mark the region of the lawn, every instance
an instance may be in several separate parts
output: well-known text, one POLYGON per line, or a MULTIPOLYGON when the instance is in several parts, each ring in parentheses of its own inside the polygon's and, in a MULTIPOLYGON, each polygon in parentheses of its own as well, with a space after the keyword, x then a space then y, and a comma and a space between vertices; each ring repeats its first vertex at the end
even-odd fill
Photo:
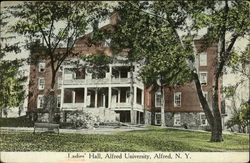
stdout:
POLYGON ((110 151, 133 152, 160 151, 191 151, 195 152, 204 151, 248 151, 249 146, 248 142, 250 138, 246 135, 224 135, 224 142, 218 143, 213 143, 208 141, 210 137, 210 133, 209 133, 175 130, 176 129, 164 129, 157 127, 150 127, 150 130, 146 131, 120 132, 118 131, 112 135, 101 135, 79 134, 71 134, 61 133, 58 135, 54 133, 40 133, 34 134, 27 132, 2 131, 0 139, 1 142, 0 151, 53 151, 60 152, 75 151, 82 152, 84 151, 89 152, 100 151, 106 152, 110 151))

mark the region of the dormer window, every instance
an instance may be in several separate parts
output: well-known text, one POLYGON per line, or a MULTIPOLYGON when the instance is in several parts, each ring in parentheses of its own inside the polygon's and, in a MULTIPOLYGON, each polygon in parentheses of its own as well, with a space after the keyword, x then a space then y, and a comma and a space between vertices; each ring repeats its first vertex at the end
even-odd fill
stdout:
POLYGON ((45 62, 40 62, 39 65, 39 72, 45 72, 45 62))

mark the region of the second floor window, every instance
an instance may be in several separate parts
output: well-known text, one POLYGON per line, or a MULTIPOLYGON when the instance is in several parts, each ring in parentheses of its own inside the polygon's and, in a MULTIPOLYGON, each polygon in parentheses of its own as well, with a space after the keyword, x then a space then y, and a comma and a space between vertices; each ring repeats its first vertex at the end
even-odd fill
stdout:
POLYGON ((174 106, 176 107, 180 107, 181 105, 181 92, 176 92, 174 95, 174 106))
POLYGON ((45 79, 43 78, 39 78, 38 81, 38 88, 39 90, 43 90, 45 87, 45 79))
POLYGON ((203 85, 207 85, 207 72, 205 71, 200 71, 200 83, 203 85))
POLYGON ((37 102, 37 108, 43 108, 44 103, 44 99, 43 95, 38 95, 37 102))
POLYGON ((62 83, 62 77, 58 77, 58 84, 57 82, 58 86, 58 89, 61 89, 62 83))
POLYGON ((40 62, 38 68, 39 68, 39 72, 45 72, 45 63, 44 62, 40 62))
POLYGON ((161 97, 161 92, 159 89, 155 94, 155 107, 161 107, 161 99, 162 95, 161 97))
POLYGON ((203 52, 199 54, 200 58, 200 66, 207 66, 207 54, 204 52, 203 52))

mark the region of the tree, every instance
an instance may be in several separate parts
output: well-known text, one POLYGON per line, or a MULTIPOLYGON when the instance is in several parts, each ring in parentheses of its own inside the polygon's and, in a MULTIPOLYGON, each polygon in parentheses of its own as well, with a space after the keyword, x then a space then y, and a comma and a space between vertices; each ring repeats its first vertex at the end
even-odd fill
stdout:
MULTIPOLYGON (((51 97, 56 98, 53 93, 56 80, 56 75, 59 69, 59 68, 67 57, 76 55, 79 53, 74 50, 74 46, 79 37, 84 35, 88 29, 88 24, 96 19, 99 19, 101 15, 104 11, 102 2, 24 2, 24 3, 14 6, 8 8, 14 17, 18 18, 18 21, 13 25, 12 30, 17 33, 24 35, 33 40, 37 39, 41 39, 44 41, 44 45, 41 48, 46 52, 37 54, 31 54, 31 61, 37 61, 41 59, 49 60, 51 71, 51 79, 50 90, 46 93, 52 95, 51 97), (58 54, 58 48, 62 48, 64 49, 62 54, 58 54)), ((52 122, 53 120, 53 111, 51 108, 49 111, 49 121, 52 122)), ((28 45, 32 45, 29 41, 28 39, 28 45)), ((55 101, 52 98, 51 101, 55 101)))
POLYGON ((244 134, 246 132, 246 128, 249 124, 249 115, 250 107, 249 102, 250 101, 246 102, 240 106, 240 108, 234 110, 232 117, 226 122, 226 125, 227 127, 232 129, 235 125, 237 125, 239 129, 239 132, 243 132, 244 134))
POLYGON ((192 79, 190 73, 189 68, 186 62, 186 58, 192 57, 192 53, 187 53, 186 49, 183 49, 182 46, 178 45, 178 39, 175 37, 171 37, 172 30, 166 28, 167 24, 158 24, 154 18, 150 21, 155 21, 155 25, 150 28, 149 35, 145 36, 149 39, 144 43, 146 44, 140 54, 145 57, 140 71, 140 75, 142 79, 144 84, 150 86, 154 87, 156 89, 160 88, 161 96, 161 126, 165 126, 165 97, 165 93, 164 88, 169 87, 173 87, 178 85, 182 85, 183 83, 188 82, 192 79), (168 44, 176 44, 176 46, 174 47, 168 44))
POLYGON ((24 99, 25 97, 25 92, 23 83, 26 81, 26 77, 23 76, 18 73, 20 73, 19 68, 21 67, 22 63, 22 62, 18 60, 10 61, 2 61, 4 60, 0 61, 0 77, 1 75, 0 84, 0 100, 1 118, 3 114, 3 112, 6 117, 8 108, 12 107, 16 107, 20 105, 24 99))
MULTIPOLYGON (((206 41, 206 46, 204 48, 208 47, 212 43, 219 43, 219 49, 218 60, 214 76, 213 106, 210 108, 202 92, 200 81, 195 66, 193 57, 187 59, 190 71, 196 87, 198 96, 211 129, 211 141, 216 142, 223 141, 222 133, 221 114, 219 107, 219 99, 218 95, 220 78, 223 74, 224 67, 227 65, 230 55, 231 56, 235 43, 238 39, 246 37, 249 33, 249 28, 250 22, 248 18, 249 12, 249 3, 245 1, 226 1, 215 1, 211 2, 197 1, 179 1, 155 2, 149 3, 148 8, 141 8, 129 2, 133 8, 141 11, 147 15, 152 15, 155 19, 159 19, 158 24, 167 24, 166 28, 171 29, 172 34, 165 36, 168 37, 174 37, 179 40, 177 45, 175 41, 174 44, 169 43, 169 47, 173 47, 173 52, 178 52, 178 48, 174 49, 174 47, 181 45, 182 49, 186 50, 189 54, 191 51, 194 57, 196 52, 193 49, 192 42, 200 29, 205 28, 207 29, 207 33, 203 37, 206 41), (183 41, 183 36, 178 30, 183 30, 187 32, 183 35, 188 38, 187 41, 183 41)), ((133 29, 142 31, 151 27, 148 26, 141 29, 135 28, 138 26, 133 26, 133 29)), ((143 50, 146 46, 138 46, 141 44, 137 44, 134 48, 143 50)), ((148 41, 145 36, 144 41, 148 41)), ((148 24, 154 26, 154 24, 150 23, 148 24)), ((126 42, 127 38, 122 41, 126 42)), ((158 40, 156 41, 160 42, 163 40, 158 40)), ((153 48, 155 46, 149 48, 147 49, 153 48)))
POLYGON ((249 61, 250 57, 249 45, 247 45, 246 49, 243 51, 239 53, 239 52, 234 51, 230 57, 228 65, 228 69, 223 73, 225 74, 229 72, 235 74, 237 79, 237 82, 231 84, 223 89, 223 92, 225 95, 226 104, 228 112, 227 112, 229 116, 233 116, 226 122, 226 126, 232 130, 236 126, 238 126, 238 132, 245 132, 246 127, 248 126, 249 112, 249 94, 248 96, 244 95, 242 97, 242 93, 249 92, 249 88, 248 90, 250 78, 249 76, 250 70, 250 65, 249 61))
POLYGON ((0 47, 1 51, 0 52, 0 77, 1 75, 0 82, 0 102, 1 118, 4 114, 7 118, 8 110, 11 107, 18 107, 23 101, 25 97, 25 91, 23 85, 26 80, 26 77, 22 75, 22 72, 18 69, 22 66, 23 62, 22 60, 7 60, 8 58, 6 57, 9 53, 14 52, 14 54, 16 54, 20 52, 20 48, 17 43, 10 43, 14 38, 15 40, 15 36, 9 34, 8 29, 9 24, 7 20, 10 18, 10 15, 4 11, 1 11, 0 16, 1 16, 0 25, 1 30, 1 34, 0 41, 1 39, 0 47))

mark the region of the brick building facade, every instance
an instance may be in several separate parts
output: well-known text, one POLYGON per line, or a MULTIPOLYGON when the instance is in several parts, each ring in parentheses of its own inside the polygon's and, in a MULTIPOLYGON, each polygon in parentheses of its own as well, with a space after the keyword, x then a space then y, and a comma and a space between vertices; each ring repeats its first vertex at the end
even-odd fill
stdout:
MULTIPOLYGON (((117 63, 113 63, 109 65, 109 71, 99 80, 85 70, 84 75, 80 77, 77 73, 71 71, 72 66, 68 64, 63 64, 56 76, 56 93, 58 96, 58 110, 61 112, 62 120, 67 122, 67 112, 75 110, 85 110, 101 117, 101 121, 113 121, 130 122, 130 99, 129 95, 130 83, 129 66, 117 63)), ((194 83, 192 82, 180 86, 170 87, 165 87, 165 121, 167 126, 187 126, 191 128, 203 128, 208 126, 205 116, 200 104, 194 83)), ((139 67, 135 65, 134 76, 135 81, 134 88, 134 110, 137 124, 145 122, 147 124, 159 125, 161 120, 160 108, 161 98, 157 90, 152 90, 152 88, 144 85, 141 81, 137 79, 139 67)), ((28 111, 31 112, 42 108, 43 102, 43 97, 46 91, 50 88, 51 78, 51 70, 48 60, 42 60, 38 62, 31 64, 30 69, 29 97, 28 102, 28 111)), ((210 107, 212 106, 213 84, 213 76, 217 59, 218 49, 217 45, 215 44, 201 52, 202 41, 198 40, 194 42, 197 53, 196 61, 195 61, 197 70, 198 70, 203 92, 207 99, 210 107)), ((112 56, 112 54, 108 46, 103 43, 99 47, 87 46, 86 39, 82 38, 77 41, 74 50, 83 54, 93 54, 98 50, 104 51, 106 55, 112 56)), ((41 53, 43 49, 37 49, 30 52, 33 53, 41 53)), ((77 60, 77 57, 69 57, 65 62, 72 60, 77 60)), ((64 49, 58 49, 58 54, 59 52, 64 49)), ((108 25, 103 28, 110 28, 108 25)), ((122 55, 117 57, 123 57, 122 55)))

